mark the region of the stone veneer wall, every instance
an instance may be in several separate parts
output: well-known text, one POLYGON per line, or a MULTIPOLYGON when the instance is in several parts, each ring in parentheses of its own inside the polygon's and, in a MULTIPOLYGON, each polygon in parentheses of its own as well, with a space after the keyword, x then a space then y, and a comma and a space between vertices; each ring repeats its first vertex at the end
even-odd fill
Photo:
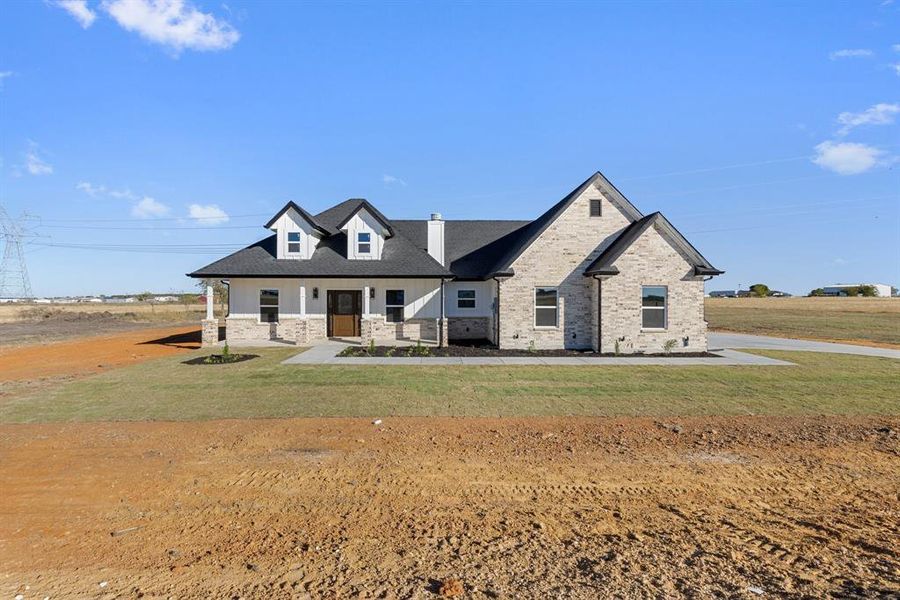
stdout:
POLYGON ((212 346, 218 343, 219 340, 218 319, 202 319, 202 333, 201 338, 202 346, 212 346))
POLYGON ((282 318, 279 323, 261 323, 253 318, 238 318, 228 317, 226 321, 226 339, 230 341, 239 341, 243 342, 254 341, 281 340, 295 342, 297 338, 298 328, 297 319, 282 318))
POLYGON ((367 318, 363 317, 361 323, 361 336, 363 344, 368 344, 370 339, 374 339, 376 343, 381 342, 389 343, 399 339, 431 341, 438 342, 438 319, 431 318, 409 319, 400 323, 387 322, 383 317, 375 317, 367 318))
POLYGON ((449 339, 489 339, 492 337, 490 317, 448 317, 448 331, 449 339))
POLYGON ((511 265, 516 275, 500 283, 500 335, 499 344, 501 348, 528 348, 531 342, 539 349, 571 348, 576 349, 590 348, 592 344, 592 279, 583 276, 583 271, 630 223, 629 219, 594 186, 589 186, 511 265), (537 329, 534 325, 534 289, 544 287, 558 287, 558 327, 537 329), (590 199, 600 199, 602 213, 600 217, 590 217, 590 199))
POLYGON ((654 228, 647 229, 615 263, 621 273, 603 280, 601 286, 602 301, 600 337, 601 352, 614 352, 617 338, 621 353, 642 352, 655 353, 663 351, 666 341, 673 339, 677 342, 672 352, 701 352, 707 350, 707 325, 704 314, 704 279, 693 275, 693 266, 654 228), (667 287, 667 326, 665 330, 642 330, 641 289, 642 285, 662 285, 667 287))

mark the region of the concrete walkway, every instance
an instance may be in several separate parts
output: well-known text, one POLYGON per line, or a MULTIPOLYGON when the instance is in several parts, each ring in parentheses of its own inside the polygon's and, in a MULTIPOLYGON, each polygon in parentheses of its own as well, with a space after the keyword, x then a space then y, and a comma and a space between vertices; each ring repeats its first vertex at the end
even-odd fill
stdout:
POLYGON ((465 365, 503 366, 508 365, 553 365, 557 366, 652 365, 662 366, 707 365, 726 366, 745 365, 792 366, 793 363, 731 350, 716 351, 718 358, 706 357, 668 358, 664 357, 537 357, 341 357, 335 356, 349 345, 339 342, 331 341, 313 346, 303 352, 285 360, 281 364, 322 365, 465 365))
POLYGON ((720 333, 710 332, 708 341, 710 350, 725 348, 767 349, 776 350, 803 351, 850 354, 900 359, 900 350, 854 345, 753 335, 721 332, 720 333))

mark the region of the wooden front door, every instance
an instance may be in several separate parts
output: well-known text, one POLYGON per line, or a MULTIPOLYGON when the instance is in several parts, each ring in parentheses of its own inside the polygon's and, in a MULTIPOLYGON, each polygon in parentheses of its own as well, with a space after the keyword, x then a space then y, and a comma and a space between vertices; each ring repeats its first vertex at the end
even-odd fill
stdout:
POLYGON ((362 292, 350 290, 328 290, 327 297, 328 337, 360 337, 360 328, 362 301, 362 292))

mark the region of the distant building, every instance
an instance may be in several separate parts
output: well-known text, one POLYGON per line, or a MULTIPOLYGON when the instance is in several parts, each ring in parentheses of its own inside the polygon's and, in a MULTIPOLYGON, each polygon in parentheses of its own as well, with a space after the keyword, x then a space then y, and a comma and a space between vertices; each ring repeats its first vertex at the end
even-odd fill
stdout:
POLYGON ((774 297, 792 297, 792 295, 786 292, 781 291, 777 290, 770 290, 769 295, 769 296, 774 297))
POLYGON ((156 302, 175 302, 179 300, 176 296, 172 296, 168 295, 170 296, 157 296, 152 299, 156 302))
POLYGON ((735 298, 739 296, 740 290, 734 289, 736 290, 723 290, 713 291, 709 292, 708 296, 712 298, 735 298))
POLYGON ((879 297, 891 297, 891 286, 886 284, 864 283, 858 283, 854 284, 834 284, 823 288, 824 292, 826 296, 847 296, 847 289, 867 285, 875 288, 879 297))

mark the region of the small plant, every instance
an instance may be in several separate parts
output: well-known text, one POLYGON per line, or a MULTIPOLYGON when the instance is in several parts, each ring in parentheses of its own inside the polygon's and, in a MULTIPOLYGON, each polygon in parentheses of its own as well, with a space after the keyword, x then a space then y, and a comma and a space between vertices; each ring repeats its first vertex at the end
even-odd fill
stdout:
POLYGON ((671 354, 678 342, 676 339, 669 339, 665 341, 663 348, 664 353, 667 355, 671 354))
POLYGON ((396 347, 389 347, 385 352, 385 357, 389 357, 393 356, 396 350, 396 347))
POLYGON ((230 349, 227 341, 226 341, 223 348, 222 353, 223 358, 226 358, 230 356, 230 349))
POLYGON ((614 343, 614 353, 617 357, 621 354, 620 343, 619 339, 616 339, 614 343))
POLYGON ((371 356, 375 354, 375 348, 376 348, 374 339, 370 339, 368 345, 368 352, 371 356))
POLYGON ((537 351, 536 349, 534 340, 530 340, 529 343, 527 350, 528 352, 533 354, 537 351))

